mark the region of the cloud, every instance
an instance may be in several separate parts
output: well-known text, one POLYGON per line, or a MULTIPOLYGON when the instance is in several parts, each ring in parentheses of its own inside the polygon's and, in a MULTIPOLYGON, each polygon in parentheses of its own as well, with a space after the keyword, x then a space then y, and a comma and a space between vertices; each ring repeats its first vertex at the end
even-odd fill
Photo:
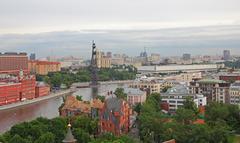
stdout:
POLYGON ((22 51, 30 53, 32 52, 36 52, 38 57, 53 56, 53 55, 59 57, 71 55, 82 57, 86 59, 90 58, 91 53, 91 41, 95 40, 98 48, 104 51, 111 51, 114 53, 126 53, 132 56, 136 56, 142 51, 144 46, 146 46, 149 53, 159 53, 163 56, 176 55, 180 55, 185 52, 188 52, 194 54, 213 54, 211 55, 222 54, 222 49, 229 49, 233 52, 236 53, 240 52, 240 25, 227 25, 225 26, 212 26, 180 28, 157 29, 145 30, 96 30, 74 31, 51 32, 34 34, 8 34, 0 36, 0 49, 2 52, 7 51, 22 51))

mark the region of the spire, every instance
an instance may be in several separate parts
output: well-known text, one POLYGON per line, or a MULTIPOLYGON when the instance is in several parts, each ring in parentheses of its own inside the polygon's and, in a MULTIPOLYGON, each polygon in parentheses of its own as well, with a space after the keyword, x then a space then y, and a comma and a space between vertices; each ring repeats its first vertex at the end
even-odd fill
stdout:
POLYGON ((68 131, 66 135, 64 141, 63 139, 62 143, 76 143, 76 140, 72 134, 71 128, 71 124, 69 122, 68 127, 68 131))

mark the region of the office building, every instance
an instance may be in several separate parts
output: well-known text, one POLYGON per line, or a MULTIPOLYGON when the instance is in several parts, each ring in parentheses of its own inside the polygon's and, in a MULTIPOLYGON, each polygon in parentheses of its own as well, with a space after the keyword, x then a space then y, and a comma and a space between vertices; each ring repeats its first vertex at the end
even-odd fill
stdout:
POLYGON ((230 60, 231 59, 230 50, 224 50, 223 53, 223 60, 230 60))
POLYGON ((5 54, 0 53, 0 72, 6 72, 10 73, 13 72, 17 72, 17 74, 20 70, 27 71, 28 69, 28 58, 26 53, 13 53, 7 52, 9 53, 3 53, 5 54))
POLYGON ((189 54, 185 53, 184 55, 183 53, 182 59, 186 61, 191 59, 191 54, 189 54))
POLYGON ((36 54, 35 53, 31 53, 30 56, 30 58, 28 59, 32 60, 36 60, 36 54))

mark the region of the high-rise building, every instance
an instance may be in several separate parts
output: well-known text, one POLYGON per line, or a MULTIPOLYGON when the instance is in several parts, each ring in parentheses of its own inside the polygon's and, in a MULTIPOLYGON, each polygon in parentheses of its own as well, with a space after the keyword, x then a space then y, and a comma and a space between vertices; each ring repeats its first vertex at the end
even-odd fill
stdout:
POLYGON ((35 53, 31 53, 30 56, 30 60, 36 60, 36 54, 35 53))
POLYGON ((106 56, 105 56, 104 52, 102 52, 98 50, 97 49, 96 53, 97 67, 100 68, 110 68, 111 66, 111 59, 106 56))
POLYGON ((28 58, 26 53, 15 53, 9 52, 7 53, 3 53, 5 54, 0 53, 0 72, 6 71, 19 72, 19 70, 27 71, 28 69, 28 58))
POLYGON ((231 56, 230 54, 230 50, 224 50, 223 53, 223 60, 230 60, 231 56))
POLYGON ((190 60, 191 58, 191 54, 186 53, 182 55, 184 56, 182 57, 184 61, 185 60, 190 60))

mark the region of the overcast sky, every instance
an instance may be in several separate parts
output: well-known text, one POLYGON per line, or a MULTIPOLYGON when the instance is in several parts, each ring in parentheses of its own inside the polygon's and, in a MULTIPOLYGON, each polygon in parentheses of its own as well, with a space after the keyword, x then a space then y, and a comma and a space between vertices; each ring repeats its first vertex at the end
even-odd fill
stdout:
POLYGON ((91 41, 94 39, 97 43, 97 47, 103 50, 134 55, 138 55, 142 50, 145 45, 149 52, 159 53, 164 56, 173 55, 180 55, 185 52, 196 54, 221 54, 223 49, 229 49, 235 54, 240 53, 240 0, 0 0, 0 52, 11 51, 32 52, 36 52, 38 57, 42 57, 51 55, 62 56, 72 55, 86 58, 90 58, 91 46, 91 41))
POLYGON ((172 27, 181 27, 209 25, 219 25, 240 24, 240 0, 0 0, 0 33, 30 33, 69 30, 96 29, 148 29, 172 27))

